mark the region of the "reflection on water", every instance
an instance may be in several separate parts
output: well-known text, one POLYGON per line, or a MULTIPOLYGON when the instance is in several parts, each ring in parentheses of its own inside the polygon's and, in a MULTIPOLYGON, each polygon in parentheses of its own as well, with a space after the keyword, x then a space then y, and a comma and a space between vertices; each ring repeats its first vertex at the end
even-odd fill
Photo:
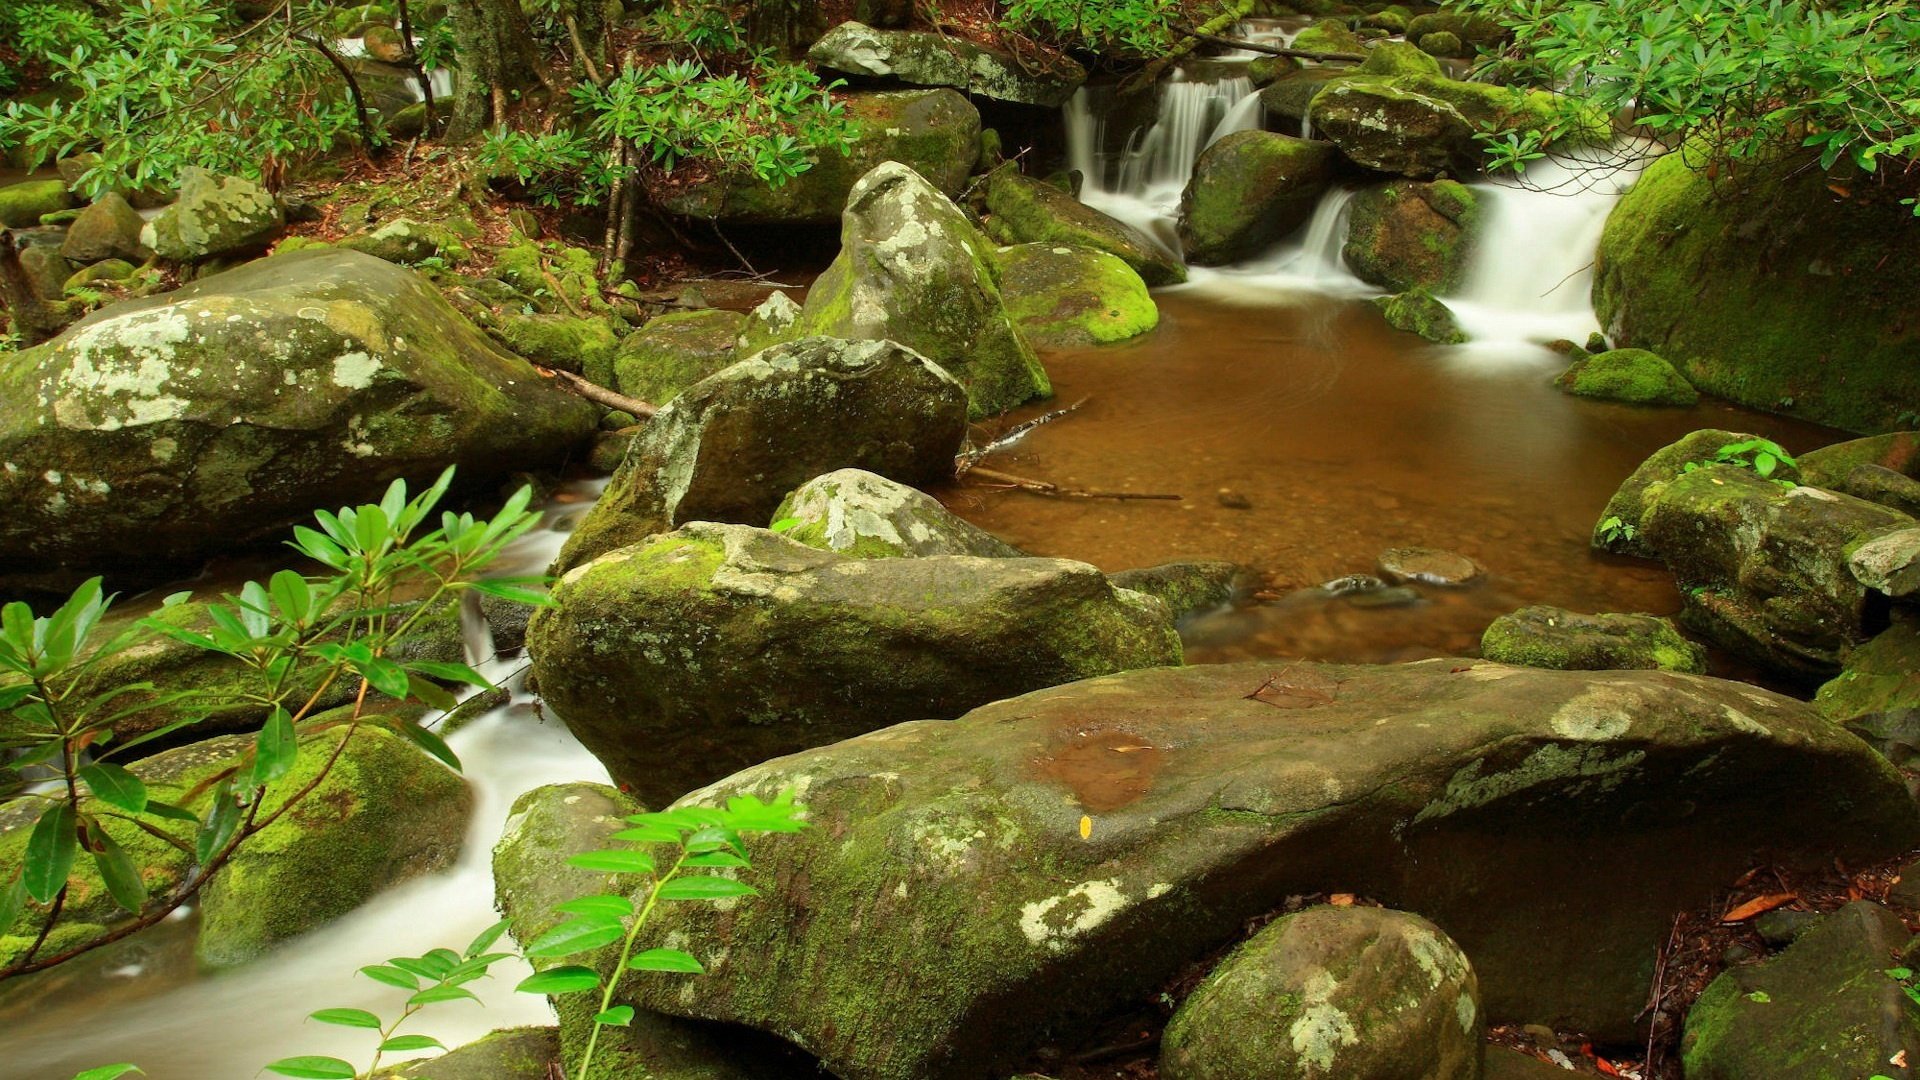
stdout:
MULTIPOLYGON (((940 493, 957 513, 1033 553, 1083 559, 1110 571, 1183 558, 1223 558, 1253 566, 1281 596, 1350 573, 1371 571, 1380 550, 1413 545, 1451 549, 1478 560, 1489 572, 1484 582, 1458 591, 1421 586, 1422 602, 1405 607, 1369 607, 1317 592, 1201 618, 1188 627, 1190 663, 1289 656, 1384 662, 1473 651, 1490 620, 1527 603, 1551 603, 1583 611, 1676 611, 1679 602, 1668 575, 1658 565, 1594 556, 1588 549, 1589 532, 1614 489, 1653 450, 1699 427, 1723 427, 1766 434, 1797 451, 1843 436, 1715 402, 1688 409, 1651 409, 1571 398, 1550 384, 1562 363, 1542 350, 1534 363, 1488 362, 1470 350, 1436 348, 1388 328, 1370 305, 1308 294, 1244 289, 1216 297, 1210 284, 1160 292, 1161 327, 1133 344, 1049 355, 1057 402, 1089 399, 1077 413, 1037 429, 990 463, 1001 470, 1075 487, 1176 493, 1180 503, 1055 500, 973 484, 940 493)), ((1036 404, 1013 420, 1053 407, 1036 404)))

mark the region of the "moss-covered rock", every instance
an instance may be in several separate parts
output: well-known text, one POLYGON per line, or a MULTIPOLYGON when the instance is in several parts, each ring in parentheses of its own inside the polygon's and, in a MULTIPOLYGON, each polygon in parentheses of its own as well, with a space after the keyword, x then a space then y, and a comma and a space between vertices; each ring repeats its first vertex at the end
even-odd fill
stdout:
POLYGON ((1459 327, 1451 310, 1442 302, 1424 290, 1415 289, 1403 293, 1375 298, 1373 302, 1390 326, 1416 335, 1432 343, 1446 345, 1465 343, 1467 336, 1459 327))
POLYGON ((1920 481, 1904 474, 1873 464, 1861 464, 1853 468, 1842 482, 1831 487, 1835 490, 1882 505, 1920 519, 1920 481))
POLYGON ((81 212, 70 226, 61 247, 61 254, 70 260, 84 264, 109 259, 121 259, 138 264, 154 254, 140 242, 145 220, 118 193, 108 193, 81 212))
POLYGON ((98 283, 127 282, 138 272, 138 268, 122 259, 106 259, 78 269, 64 283, 63 292, 71 294, 77 289, 92 286, 98 283))
MULTIPOLYGON (((1667 484, 1683 475, 1689 466, 1698 466, 1713 461, 1722 447, 1757 438, 1753 435, 1720 429, 1703 429, 1691 433, 1653 453, 1621 484, 1604 508, 1593 530, 1591 546, 1597 550, 1651 558, 1656 556, 1642 536, 1646 508, 1667 484)), ((1783 464, 1774 475, 1781 479, 1798 482, 1803 477, 1795 467, 1783 464)))
POLYGON ((1032 398, 1048 396, 1052 387, 1032 348, 1013 323, 1000 294, 992 247, 962 212, 932 184, 904 164, 887 161, 855 184, 843 215, 841 253, 814 284, 793 329, 794 335, 897 342, 938 364, 966 386, 973 416, 996 415, 1032 398))
POLYGON ((1463 15, 1451 12, 1430 12, 1411 17, 1405 29, 1407 38, 1414 40, 1431 33, 1452 33, 1461 41, 1476 45, 1496 45, 1510 37, 1509 31, 1497 20, 1489 17, 1463 15))
POLYGON ((810 338, 775 346, 723 370, 672 398, 648 424, 597 504, 566 542, 557 564, 562 569, 692 520, 765 523, 789 492, 814 477, 841 468, 860 468, 911 484, 949 477, 967 424, 965 390, 936 364, 891 342, 810 338))
POLYGON ((1123 260, 1099 250, 1035 242, 1004 249, 997 254, 1001 274, 1000 287, 1008 312, 1023 335, 1036 346, 1060 348, 1105 344, 1131 339, 1152 330, 1159 322, 1159 312, 1142 279, 1123 260))
POLYGON ((1839 659, 1846 649, 1866 641, 1879 615, 1873 593, 1849 568, 1849 558, 1869 540, 1914 524, 1912 518, 1862 500, 1813 487, 1785 488, 1744 468, 1712 464, 1678 476, 1648 499, 1639 538, 1673 573, 1687 600, 1682 619, 1691 628, 1730 650, 1789 678, 1828 678, 1839 670, 1839 659))
POLYGON ((1342 250, 1344 261, 1360 279, 1396 292, 1419 288, 1445 294, 1461 287, 1477 241, 1482 217, 1478 196, 1468 186, 1449 180, 1431 182, 1395 181, 1363 189, 1351 201, 1347 239, 1342 250))
MULTIPOLYGON (((709 973, 691 984, 628 980, 617 999, 682 1015, 751 1025, 792 1039, 848 1080, 1005 1075, 1043 1039, 1150 997, 1187 964, 1242 936, 1246 922, 1303 893, 1357 891, 1430 918, 1472 956, 1489 1023, 1530 1021, 1631 1040, 1674 915, 1712 902, 1760 849, 1809 869, 1898 854, 1920 834, 1920 817, 1893 767, 1803 703, 1743 684, 1661 672, 1558 672, 1441 658, 1386 666, 1249 663, 1140 671, 1062 686, 984 707, 958 720, 909 723, 759 765, 686 798, 688 806, 796 788, 813 827, 752 843, 754 902, 730 906, 679 904, 659 915, 661 935, 682 935, 709 973), (847 926, 859 926, 859 949, 848 949, 847 926)), ((882 560, 866 567, 927 565, 928 560, 882 560)))
POLYGON ((847 22, 834 27, 810 47, 807 58, 817 66, 855 76, 880 77, 915 86, 952 87, 982 98, 1053 108, 1061 106, 1087 78, 1083 66, 1063 55, 1018 58, 960 36, 933 32, 877 29, 858 22, 847 22))
POLYGON ((1349 161, 1369 169, 1416 178, 1430 178, 1444 174, 1465 175, 1474 171, 1479 155, 1472 126, 1459 110, 1442 98, 1401 85, 1402 80, 1366 80, 1351 78, 1337 81, 1313 96, 1307 114, 1316 134, 1331 141, 1349 161))
POLYGON ((859 469, 841 469, 810 480, 787 497, 773 515, 773 526, 789 539, 819 549, 858 558, 949 555, 965 555, 994 558, 1021 557, 1024 553, 951 513, 934 498, 905 485, 859 469))
POLYGON ((1484 1022, 1476 977, 1464 952, 1436 926, 1418 916, 1378 908, 1318 906, 1284 917, 1265 927, 1221 961, 1172 1016, 1161 1043, 1159 1073, 1168 1080, 1315 1080, 1334 1076, 1356 1080, 1394 1080, 1415 1075, 1425 1080, 1480 1080, 1484 1022))
POLYGON ((1845 441, 1808 451, 1798 457, 1800 476, 1805 483, 1838 490, 1842 489, 1856 468, 1863 465, 1882 467, 1910 478, 1920 479, 1920 432, 1899 432, 1845 441))
POLYGON ((1308 117, 1312 99, 1329 87, 1351 77, 1351 73, 1331 65, 1304 68, 1279 75, 1273 82, 1261 91, 1262 106, 1270 121, 1284 120, 1290 123, 1288 133, 1298 133, 1299 125, 1308 117))
POLYGON ((498 1030, 437 1057, 407 1062, 385 1068, 374 1074, 370 1080, 549 1080, 560 1058, 560 1045, 557 1027, 525 1027, 498 1030))
POLYGON ((1186 281, 1186 267, 1142 232, 1078 201, 1071 194, 1052 185, 1025 176, 1009 166, 996 170, 987 182, 988 232, 1002 242, 1063 244, 1104 251, 1125 261, 1150 286, 1176 284, 1186 281))
POLYGON ((415 265, 430 259, 438 259, 449 265, 459 265, 473 257, 468 238, 447 225, 398 216, 369 230, 341 240, 338 245, 401 265, 415 265))
POLYGON ((1359 55, 1364 52, 1365 45, 1344 20, 1324 18, 1316 21, 1298 33, 1293 40, 1291 47, 1303 51, 1359 55))
POLYGON ((1303 65, 1300 60, 1290 57, 1264 55, 1255 58, 1247 64, 1246 75, 1256 88, 1264 88, 1290 73, 1301 70, 1303 65))
POLYGON ((1679 151, 1652 163, 1608 217, 1595 268, 1593 297, 1596 311, 1615 344, 1651 349, 1670 360, 1701 390, 1743 404, 1861 432, 1891 430, 1903 414, 1920 410, 1920 367, 1909 360, 1920 345, 1920 323, 1910 317, 1920 299, 1920 278, 1886 272, 1886 267, 1920 265, 1920 235, 1907 208, 1871 196, 1877 185, 1856 184, 1857 198, 1835 199, 1821 170, 1791 168, 1796 162, 1749 165, 1711 178, 1679 151))
POLYGON ((58 179, 47 179, 11 183, 0 187, 0 226, 12 228, 29 228, 39 225, 41 216, 70 208, 77 204, 65 181, 58 179))
POLYGON ((912 717, 950 717, 1007 694, 1136 667, 1180 663, 1181 646, 1163 604, 1115 589, 1091 566, 1059 560, 957 556, 861 559, 816 550, 761 529, 698 523, 607 554, 568 573, 554 589, 555 605, 534 615, 527 642, 544 700, 622 784, 644 799, 670 798, 750 764, 912 717))
POLYGON ((788 339, 798 321, 801 309, 785 292, 776 290, 749 312, 737 338, 735 354, 742 357, 750 356, 774 344, 788 339))
POLYGON ((465 483, 563 457, 590 433, 596 413, 586 402, 549 386, 526 363, 495 348, 414 273, 358 253, 319 249, 263 259, 160 296, 113 305, 0 368, 0 462, 0 498, 11 510, 0 524, 0 565, 18 575, 101 569, 149 579, 216 551, 281 535, 316 509, 373 499, 397 476, 428 477, 455 463, 465 483))
POLYGON ((181 172, 178 198, 143 226, 139 242, 167 260, 194 262, 264 249, 277 234, 283 222, 283 211, 272 195, 253 181, 238 177, 216 175, 204 169, 189 167, 181 172))
POLYGON ((1821 920, 1778 956, 1759 964, 1730 968, 1711 983, 1687 1013, 1681 1051, 1688 1080, 1744 1080, 1762 1076, 1784 1080, 1823 1080, 1896 1074, 1903 1069, 1888 1062, 1920 1057, 1920 1009, 1908 998, 1900 982, 1885 974, 1913 936, 1896 915, 1874 903, 1858 901, 1821 920))
POLYGON ((58 246, 49 244, 29 244, 20 249, 19 262, 31 291, 42 300, 57 301, 62 298, 65 284, 76 268, 61 252, 58 246))
POLYGON ((580 374, 597 385, 610 388, 615 385, 617 355, 622 343, 609 319, 602 317, 578 317, 566 314, 524 314, 503 311, 491 317, 490 328, 509 350, 537 364, 580 374))
POLYGON ((500 250, 490 276, 511 288, 542 313, 580 315, 607 312, 608 306, 602 294, 596 256, 591 251, 556 241, 529 241, 500 250))
POLYGON ((1176 620, 1223 605, 1231 601, 1239 585, 1244 569, 1237 564, 1223 561, 1171 562, 1170 563, 1118 572, 1109 577, 1115 586, 1158 598, 1165 603, 1176 620))
POLYGON ((739 339, 749 332, 749 316, 736 311, 708 308, 662 314, 620 342, 613 362, 614 384, 622 393, 655 404, 662 403, 748 354, 737 351, 739 339))
MULTIPOLYGON (((263 807, 270 814, 314 778, 343 738, 348 745, 317 788, 293 809, 246 842, 231 862, 201 890, 199 953, 202 963, 221 967, 249 959, 276 942, 313 929, 355 908, 386 886, 448 866, 457 853, 472 800, 465 782, 403 740, 367 723, 309 737, 293 772, 270 786, 263 807)), ((160 754, 131 766, 155 798, 172 801, 202 815, 210 804, 207 791, 187 798, 202 781, 230 765, 253 745, 249 736, 224 736, 160 754)), ((57 933, 78 942, 128 917, 111 901, 90 859, 76 861, 57 933)), ((191 867, 188 855, 118 818, 102 815, 102 826, 127 852, 156 896, 179 883, 191 867)), ((0 871, 11 875, 21 863, 30 826, 40 809, 38 802, 0 806, 0 871)), ((30 907, 12 928, 0 928, 0 965, 27 946, 45 913, 30 907)))
POLYGON ((1691 406, 1699 401, 1698 391, 1666 360, 1649 351, 1629 348, 1612 350, 1577 360, 1556 379, 1556 386, 1573 395, 1637 404, 1691 406))
POLYGON ((1375 44, 1366 50, 1366 60, 1356 69, 1363 73, 1389 76, 1412 75, 1427 75, 1439 77, 1444 75, 1441 65, 1432 57, 1411 43, 1403 41, 1386 41, 1375 44))
POLYGON ((1179 233, 1190 260, 1202 264, 1226 264, 1257 255, 1304 224, 1333 180, 1335 155, 1327 144, 1264 131, 1229 133, 1202 152, 1181 198, 1179 233))
POLYGON ((1417 40, 1418 47, 1427 54, 1443 58, 1464 58, 1473 55, 1474 49, 1466 44, 1453 32, 1441 30, 1423 34, 1417 40))
POLYGON ((1501 617, 1489 626, 1482 639, 1482 656, 1491 661, 1560 670, 1646 669, 1702 674, 1706 671, 1706 649, 1682 636, 1670 619, 1645 614, 1585 614, 1539 604, 1501 617))
POLYGON ((1920 621, 1906 618, 1897 620, 1865 644, 1846 651, 1842 671, 1819 689, 1814 700, 1821 711, 1836 722, 1846 723, 1868 716, 1902 710, 1920 710, 1920 621))
POLYGON ((963 95, 949 89, 926 91, 850 94, 843 100, 858 135, 849 155, 823 150, 812 168, 775 189, 752 175, 728 175, 687 184, 677 174, 671 187, 652 192, 656 203, 670 212, 690 217, 740 222, 830 224, 838 221, 856 181, 884 162, 897 162, 917 171, 944 194, 957 195, 965 185, 979 154, 980 116, 963 95))

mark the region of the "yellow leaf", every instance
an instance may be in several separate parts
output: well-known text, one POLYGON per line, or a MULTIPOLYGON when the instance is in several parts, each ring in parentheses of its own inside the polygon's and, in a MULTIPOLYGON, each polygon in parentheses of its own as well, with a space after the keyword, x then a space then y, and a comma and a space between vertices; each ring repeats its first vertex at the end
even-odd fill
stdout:
POLYGON ((1079 831, 1080 835, 1083 840, 1089 839, 1091 835, 1093 824, 1092 817, 1083 815, 1079 824, 1079 831))

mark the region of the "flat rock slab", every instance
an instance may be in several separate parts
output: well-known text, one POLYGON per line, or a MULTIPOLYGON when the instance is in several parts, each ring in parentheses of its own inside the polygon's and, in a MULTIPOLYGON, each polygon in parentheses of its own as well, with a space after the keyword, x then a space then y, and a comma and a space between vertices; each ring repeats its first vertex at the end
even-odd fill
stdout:
POLYGON ((846 1080, 971 1077, 1017 1062, 1049 1031, 1148 996, 1182 965, 1239 936, 1246 918, 1278 908, 1289 895, 1353 891, 1428 917, 1462 945, 1479 975, 1490 1022, 1539 1022, 1616 1038, 1631 1034, 1674 913, 1692 908, 1760 858, 1801 866, 1889 857, 1920 839, 1920 820, 1896 773, 1871 750, 1802 703, 1742 684, 1664 672, 1558 672, 1441 658, 1405 665, 1248 664, 1139 671, 1057 687, 982 707, 956 720, 912 722, 756 766, 687 797, 686 804, 795 788, 815 827, 755 844, 751 879, 764 895, 741 905, 672 905, 659 932, 697 953, 710 974, 692 983, 630 982, 621 997, 668 1013, 749 1024, 796 1041, 846 1080))

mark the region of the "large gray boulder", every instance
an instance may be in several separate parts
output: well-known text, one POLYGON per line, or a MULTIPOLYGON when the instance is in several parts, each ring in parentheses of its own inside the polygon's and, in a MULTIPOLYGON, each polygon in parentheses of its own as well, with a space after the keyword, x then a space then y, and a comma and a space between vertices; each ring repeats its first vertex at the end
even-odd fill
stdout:
POLYGON ((1063 560, 962 556, 862 559, 816 550, 759 528, 698 523, 607 554, 568 573, 553 590, 555 606, 538 611, 528 626, 528 646, 545 703, 621 783, 645 799, 672 798, 741 767, 910 718, 950 718, 996 698, 1114 671, 1181 662, 1181 648, 1168 611, 1159 601, 1116 589, 1092 566, 1063 560))
POLYGON ((272 194, 254 182, 241 177, 219 176, 199 167, 189 167, 181 172, 178 197, 142 228, 139 243, 166 259, 189 262, 262 249, 276 236, 284 220, 284 213, 272 194))
POLYGON ((1437 1080, 1480 1080, 1484 1024, 1474 970, 1458 946, 1428 920, 1402 912, 1359 906, 1320 906, 1280 918, 1234 950, 1180 1006, 1169 1023, 1161 1044, 1160 1076, 1168 1080, 1437 1080))
POLYGON ((1472 124, 1448 101, 1410 85, 1353 79, 1335 83, 1313 96, 1307 112, 1315 134, 1331 141, 1347 159, 1368 169, 1419 179, 1430 179, 1444 174, 1469 175, 1475 170, 1479 153, 1472 124))
POLYGON ((795 788, 814 827, 754 845, 754 879, 765 895, 728 909, 683 904, 666 913, 662 933, 684 933, 709 973, 691 988, 630 982, 620 996, 669 1013, 749 1024, 793 1039, 847 1080, 967 1077, 1022 1059, 1045 1033, 1149 996, 1186 963, 1238 938, 1247 919, 1277 909, 1289 895, 1352 891, 1431 919, 1472 956, 1490 1022, 1537 1022, 1630 1040, 1675 914, 1702 906, 1758 859, 1814 869, 1893 856, 1920 838, 1916 809, 1891 765, 1803 703, 1742 684, 1660 672, 1558 672, 1444 658, 1392 667, 1261 663, 1140 671, 1048 689, 983 707, 957 720, 909 723, 760 765, 685 798, 686 805, 795 788))
POLYGON ((496 349, 419 275, 359 253, 319 249, 263 259, 160 296, 113 305, 0 367, 0 499, 10 510, 0 521, 0 576, 103 569, 150 577, 224 549, 279 535, 314 509, 374 498, 396 477, 428 478, 451 463, 469 486, 501 473, 559 460, 594 429, 595 409, 544 380, 525 362, 496 349))
POLYGON ((996 415, 1032 398, 1050 395, 1051 385, 1033 350, 1017 328, 1002 299, 993 262, 994 248, 952 201, 910 167, 890 161, 874 169, 854 186, 842 221, 842 252, 811 288, 792 332, 797 336, 816 335, 856 340, 888 339, 914 350, 943 367, 967 387, 973 416, 996 415))
POLYGON ((677 395, 652 419, 626 455, 604 494, 566 543, 557 564, 563 569, 692 520, 765 524, 788 493, 807 480, 839 468, 859 468, 907 483, 925 483, 950 476, 966 427, 966 391, 936 363, 893 342, 808 338, 768 348, 703 380, 677 395))
POLYGON ((951 87, 986 99, 1059 108, 1087 78, 1085 68, 1065 56, 1053 56, 1050 63, 1033 63, 973 42, 964 37, 930 32, 879 29, 851 20, 832 28, 809 49, 808 57, 816 66, 851 75, 887 78, 914 86, 951 87))

